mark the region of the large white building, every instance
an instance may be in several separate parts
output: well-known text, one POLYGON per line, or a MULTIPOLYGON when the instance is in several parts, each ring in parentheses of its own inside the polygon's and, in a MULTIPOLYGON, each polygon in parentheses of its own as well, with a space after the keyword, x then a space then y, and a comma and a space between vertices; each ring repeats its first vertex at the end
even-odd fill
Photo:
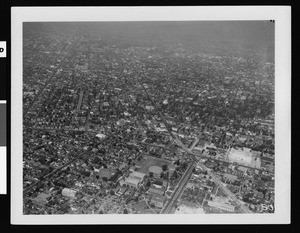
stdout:
POLYGON ((129 186, 137 188, 140 183, 140 180, 135 178, 130 177, 126 177, 128 178, 125 178, 125 182, 124 183, 129 186))
POLYGON ((136 171, 132 172, 127 178, 126 177, 124 181, 120 181, 121 186, 122 185, 125 184, 132 187, 136 187, 136 189, 143 180, 145 176, 145 174, 143 173, 137 172, 136 171))
POLYGON ((64 188, 62 191, 62 195, 70 198, 75 198, 76 194, 76 191, 68 188, 64 188))
POLYGON ((144 173, 134 171, 134 172, 129 175, 130 177, 138 179, 142 181, 144 179, 145 175, 144 173))

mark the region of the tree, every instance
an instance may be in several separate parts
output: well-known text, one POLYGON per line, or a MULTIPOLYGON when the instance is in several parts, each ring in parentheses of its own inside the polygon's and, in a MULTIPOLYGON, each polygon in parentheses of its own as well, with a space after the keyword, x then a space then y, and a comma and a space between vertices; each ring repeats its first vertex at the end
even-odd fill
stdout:
POLYGON ((162 170, 165 171, 168 169, 168 168, 167 164, 163 164, 165 165, 162 165, 162 170))
POLYGON ((110 195, 115 195, 115 193, 112 189, 110 192, 110 195))
POLYGON ((109 181, 108 180, 108 178, 106 177, 102 177, 102 180, 105 182, 109 181))
POLYGON ((185 170, 186 169, 188 164, 185 162, 184 161, 181 165, 181 169, 185 170))
POLYGON ((151 183, 149 179, 146 184, 147 187, 150 187, 151 183))
POLYGON ((177 171, 175 170, 172 175, 172 177, 176 179, 178 176, 177 171))
POLYGON ((165 175, 164 179, 168 180, 169 178, 169 173, 168 170, 165 174, 165 175))
POLYGON ((124 209, 123 214, 128 214, 128 210, 126 209, 124 209))
POLYGON ((152 178, 153 176, 153 172, 149 172, 149 177, 152 178))
POLYGON ((160 178, 163 178, 164 177, 164 173, 162 171, 160 174, 160 178))

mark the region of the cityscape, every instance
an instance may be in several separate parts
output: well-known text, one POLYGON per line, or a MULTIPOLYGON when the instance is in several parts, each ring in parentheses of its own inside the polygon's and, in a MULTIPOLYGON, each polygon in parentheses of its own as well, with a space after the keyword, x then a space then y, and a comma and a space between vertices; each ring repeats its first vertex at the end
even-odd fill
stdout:
POLYGON ((180 22, 23 22, 23 215, 97 214, 254 214, 275 212, 275 162, 274 85, 275 81, 274 62, 274 21, 188 21, 180 22))

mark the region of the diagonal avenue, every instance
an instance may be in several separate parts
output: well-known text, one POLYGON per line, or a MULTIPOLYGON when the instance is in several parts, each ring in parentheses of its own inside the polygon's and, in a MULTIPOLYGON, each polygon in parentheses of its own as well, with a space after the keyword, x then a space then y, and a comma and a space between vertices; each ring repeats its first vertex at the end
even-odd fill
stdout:
POLYGON ((177 186, 172 194, 170 198, 161 211, 160 214, 170 214, 174 206, 178 199, 181 195, 184 189, 184 188, 188 182, 193 170, 195 167, 195 161, 193 161, 188 167, 184 174, 183 175, 177 186))

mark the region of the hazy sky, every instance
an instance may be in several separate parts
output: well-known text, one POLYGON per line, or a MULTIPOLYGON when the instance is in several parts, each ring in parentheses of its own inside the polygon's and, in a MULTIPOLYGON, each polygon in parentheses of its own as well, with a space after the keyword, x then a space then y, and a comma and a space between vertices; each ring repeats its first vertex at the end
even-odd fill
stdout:
POLYGON ((24 32, 31 30, 42 31, 54 30, 63 31, 80 28, 80 30, 104 33, 121 33, 140 36, 156 36, 172 38, 180 37, 183 38, 185 37, 190 39, 199 40, 211 40, 246 43, 259 46, 257 47, 268 47, 274 45, 274 37, 275 23, 268 21, 210 21, 162 22, 155 22, 150 22, 73 22, 66 23, 62 22, 36 23, 24 23, 24 32))

